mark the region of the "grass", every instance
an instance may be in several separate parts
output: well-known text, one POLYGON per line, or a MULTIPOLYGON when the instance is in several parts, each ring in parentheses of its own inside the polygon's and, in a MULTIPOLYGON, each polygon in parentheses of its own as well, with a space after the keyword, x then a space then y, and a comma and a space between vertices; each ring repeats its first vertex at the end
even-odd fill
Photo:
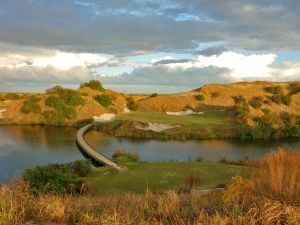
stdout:
POLYGON ((125 114, 120 114, 118 119, 123 120, 135 121, 155 123, 179 124, 185 127, 190 128, 211 128, 224 127, 222 128, 228 127, 228 128, 233 126, 233 113, 226 111, 209 111, 202 114, 196 114, 192 115, 180 116, 169 115, 162 113, 136 112, 125 114))
POLYGON ((88 186, 89 191, 94 195, 105 194, 110 194, 118 192, 127 192, 144 193, 147 189, 155 191, 179 190, 186 177, 193 175, 197 175, 201 181, 196 188, 200 189, 213 188, 221 184, 223 184, 229 181, 231 177, 242 173, 244 167, 232 165, 209 163, 189 162, 175 163, 162 162, 158 163, 136 163, 126 164, 126 168, 124 171, 120 172, 110 168, 98 168, 93 172, 91 176, 86 178, 85 180, 88 186))

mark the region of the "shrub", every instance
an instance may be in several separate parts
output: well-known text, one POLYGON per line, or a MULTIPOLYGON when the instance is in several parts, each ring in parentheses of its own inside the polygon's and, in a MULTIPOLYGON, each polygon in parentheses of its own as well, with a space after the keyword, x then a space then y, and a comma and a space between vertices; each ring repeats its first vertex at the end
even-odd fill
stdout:
POLYGON ((282 99, 280 94, 274 94, 271 99, 274 103, 279 104, 281 104, 282 103, 282 99))
POLYGON ((81 186, 81 182, 79 182, 78 178, 87 175, 91 170, 91 165, 89 161, 80 160, 66 164, 51 164, 44 166, 37 166, 31 169, 27 169, 23 174, 23 179, 28 182, 33 191, 38 193, 43 192, 50 192, 61 193, 72 192, 78 190, 80 190, 81 186))
POLYGON ((282 95, 281 98, 282 103, 288 106, 290 105, 292 100, 290 95, 282 95))
POLYGON ((131 162, 129 163, 138 162, 139 160, 139 155, 136 153, 131 153, 121 149, 122 150, 119 150, 113 153, 112 157, 116 162, 120 163, 124 162, 126 163, 131 162))
POLYGON ((233 97, 235 104, 240 104, 248 102, 247 101, 245 97, 241 95, 233 97))
POLYGON ((277 104, 284 104, 289 106, 291 102, 291 97, 288 95, 278 94, 274 94, 271 99, 272 99, 273 102, 277 104))
POLYGON ((4 98, 7 100, 17 100, 22 98, 22 95, 15 93, 9 93, 5 94, 4 98))
POLYGON ((158 95, 158 93, 154 93, 150 95, 151 98, 159 96, 158 95))
POLYGON ((296 94, 300 92, 300 82, 294 82, 290 84, 289 87, 290 93, 291 95, 296 94))
POLYGON ((283 88, 280 86, 273 86, 269 87, 266 87, 265 90, 266 91, 273 94, 279 94, 279 95, 284 93, 283 88))
POLYGON ((128 109, 132 111, 136 111, 138 108, 138 104, 135 102, 134 101, 132 97, 129 97, 125 100, 127 100, 127 104, 126 105, 128 109))
POLYGON ((248 117, 250 113, 249 106, 249 104, 245 101, 241 102, 241 103, 237 105, 236 110, 236 118, 238 123, 242 123, 245 122, 245 121, 248 117))
POLYGON ((103 87, 101 82, 97 80, 91 80, 88 82, 84 83, 80 85, 80 88, 87 87, 88 87, 95 90, 104 91, 105 89, 103 87))
POLYGON ((64 106, 65 108, 65 102, 62 98, 57 96, 52 95, 48 97, 47 98, 45 101, 45 105, 47 106, 58 110, 63 109, 64 106))
POLYGON ((202 94, 198 94, 200 95, 195 95, 195 98, 200 101, 204 101, 205 100, 205 96, 202 94))
POLYGON ((87 119, 84 119, 76 122, 76 127, 82 127, 87 125, 93 122, 94 120, 91 118, 87 119))
POLYGON ((36 114, 40 113, 41 111, 41 109, 39 105, 37 104, 40 100, 40 98, 35 97, 31 97, 29 98, 23 102, 23 104, 21 108, 21 112, 25 114, 31 113, 32 112, 36 114))
POLYGON ((101 94, 103 95, 98 95, 94 97, 95 100, 104 107, 108 107, 108 106, 112 105, 112 98, 111 96, 106 94, 101 94))
POLYGON ((267 108, 262 108, 261 111, 266 115, 267 115, 271 114, 271 110, 267 108))
POLYGON ((65 104, 71 106, 76 106, 85 104, 85 100, 83 99, 78 91, 70 89, 68 89, 58 86, 56 86, 52 88, 47 90, 47 93, 57 96, 64 101, 65 104))
POLYGON ((64 122, 65 118, 64 114, 60 111, 48 110, 50 111, 45 111, 43 114, 47 122, 51 123, 52 124, 60 124, 64 122))
POLYGON ((212 91, 211 96, 213 99, 219 97, 220 95, 220 93, 218 92, 213 92, 212 91))
POLYGON ((258 109, 262 107, 263 103, 263 97, 261 96, 256 96, 252 98, 253 99, 249 101, 251 102, 249 102, 252 107, 256 109, 258 109))

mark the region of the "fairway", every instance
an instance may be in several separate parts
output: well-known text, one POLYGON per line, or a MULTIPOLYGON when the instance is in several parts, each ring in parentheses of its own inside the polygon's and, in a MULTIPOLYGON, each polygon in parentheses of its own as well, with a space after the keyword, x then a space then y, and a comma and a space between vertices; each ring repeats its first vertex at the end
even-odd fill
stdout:
POLYGON ((220 164, 210 163, 190 162, 174 163, 164 162, 162 163, 142 163, 126 164, 126 170, 119 172, 111 168, 97 168, 89 177, 85 179, 87 183, 89 191, 94 195, 115 193, 120 192, 127 192, 144 193, 147 189, 154 191, 179 190, 183 183, 185 178, 191 175, 200 177, 200 183, 195 188, 200 189, 213 188, 220 184, 224 184, 230 180, 232 176, 238 175, 242 173, 245 167, 233 165, 220 164))
POLYGON ((188 128, 215 128, 219 127, 228 128, 233 126, 233 112, 229 111, 209 111, 202 114, 197 114, 181 116, 169 115, 162 113, 138 112, 133 112, 125 114, 125 113, 118 115, 118 119, 122 120, 137 121, 155 123, 174 124, 172 125, 179 124, 188 128))

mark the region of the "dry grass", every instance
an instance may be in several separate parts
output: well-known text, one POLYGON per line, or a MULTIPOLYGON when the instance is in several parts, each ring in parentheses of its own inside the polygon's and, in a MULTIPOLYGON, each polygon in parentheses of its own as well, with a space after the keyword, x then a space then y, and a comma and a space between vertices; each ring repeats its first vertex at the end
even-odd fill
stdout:
POLYGON ((292 150, 286 151, 280 149, 275 153, 269 154, 263 159, 259 162, 259 166, 260 170, 257 176, 254 180, 254 184, 257 194, 272 199, 285 202, 292 203, 300 205, 300 153, 292 150))
POLYGON ((94 197, 89 195, 77 195, 79 196, 49 194, 33 195, 27 184, 21 182, 13 185, 5 185, 0 188, 0 225, 15 225, 30 222, 36 224, 52 223, 63 224, 146 224, 198 224, 217 225, 221 224, 228 225, 253 224, 268 225, 281 224, 300 225, 300 208, 298 204, 299 194, 299 161, 300 154, 292 151, 285 152, 281 149, 278 152, 267 156, 259 164, 261 171, 257 177, 247 180, 241 177, 234 177, 231 183, 227 185, 225 191, 206 194, 193 194, 189 193, 179 194, 173 191, 158 193, 147 192, 143 195, 128 193, 94 197))

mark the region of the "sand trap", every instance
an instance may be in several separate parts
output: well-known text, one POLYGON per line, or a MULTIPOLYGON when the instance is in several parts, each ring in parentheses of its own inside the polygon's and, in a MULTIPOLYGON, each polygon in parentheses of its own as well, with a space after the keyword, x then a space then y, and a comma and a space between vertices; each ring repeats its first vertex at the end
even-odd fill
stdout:
POLYGON ((198 114, 205 114, 202 112, 195 112, 191 110, 185 110, 187 111, 172 112, 166 112, 167 115, 183 116, 187 115, 198 114))
POLYGON ((150 130, 155 132, 159 132, 169 129, 177 127, 180 127, 180 125, 176 125, 174 126, 167 124, 150 123, 149 124, 148 126, 137 125, 136 128, 142 130, 150 130))
POLYGON ((3 113, 6 112, 6 109, 0 109, 0 119, 4 118, 4 117, 3 113))
POLYGON ((131 111, 126 107, 124 107, 124 113, 130 113, 131 111))
POLYGON ((116 119, 116 114, 109 113, 105 113, 99 116, 94 116, 93 118, 95 122, 108 122, 112 121, 116 119))

